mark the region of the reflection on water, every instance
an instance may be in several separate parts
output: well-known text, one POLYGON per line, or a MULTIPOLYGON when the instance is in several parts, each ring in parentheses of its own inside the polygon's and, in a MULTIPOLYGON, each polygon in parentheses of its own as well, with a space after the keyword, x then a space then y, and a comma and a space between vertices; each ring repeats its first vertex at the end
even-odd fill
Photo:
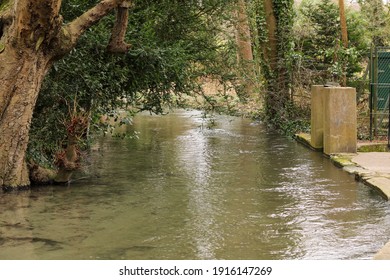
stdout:
POLYGON ((199 112, 180 111, 164 116, 139 115, 135 118, 133 126, 124 129, 139 132, 139 139, 124 139, 105 137, 97 139, 91 157, 92 164, 88 169, 88 179, 81 179, 66 187, 45 187, 26 192, 0 194, 0 259, 365 259, 370 258, 387 242, 390 231, 390 205, 372 190, 354 181, 353 177, 336 168, 318 153, 314 153, 287 139, 266 131, 261 125, 244 119, 219 116, 215 128, 207 129, 199 112))

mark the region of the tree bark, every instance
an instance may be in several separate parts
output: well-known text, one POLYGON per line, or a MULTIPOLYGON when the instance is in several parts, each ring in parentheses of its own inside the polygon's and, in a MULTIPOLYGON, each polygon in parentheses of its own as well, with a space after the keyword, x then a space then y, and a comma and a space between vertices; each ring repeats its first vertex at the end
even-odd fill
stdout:
POLYGON ((270 44, 263 46, 263 50, 265 58, 270 67, 271 74, 276 71, 277 63, 278 52, 277 45, 278 47, 277 34, 277 23, 276 18, 274 12, 272 0, 264 0, 264 9, 266 20, 268 35, 268 43, 270 44))
POLYGON ((346 48, 348 47, 348 39, 347 26, 345 13, 344 0, 339 0, 339 8, 340 18, 341 34, 343 46, 346 48))
MULTIPOLYGON (((41 10, 44 0, 38 4, 36 9, 29 10, 29 1, 15 1, 13 7, 16 14, 12 15, 8 9, 9 22, 7 22, 7 28, 3 30, 0 40, 3 47, 0 56, 0 167, 0 187, 24 187, 30 184, 28 171, 25 157, 29 136, 29 132, 33 111, 41 84, 49 66, 50 57, 43 53, 41 46, 44 40, 42 39, 47 31, 44 27, 40 28, 41 24, 51 25, 47 29, 53 28, 54 23, 49 20, 45 12, 41 10)), ((47 3, 46 11, 58 15, 58 3, 47 3)))
POLYGON ((33 111, 41 84, 49 66, 49 60, 43 55, 24 51, 23 55, 18 55, 15 51, 6 49, 0 57, 0 89, 0 129, 1 133, 0 140, 0 186, 15 187, 22 187, 30 185, 25 157, 29 136, 29 132, 33 111))
POLYGON ((8 0, 5 5, 1 5, 0 16, 0 188, 12 188, 30 186, 30 181, 26 161, 26 152, 32 115, 42 82, 53 62, 70 51, 75 45, 78 39, 87 29, 125 1, 121 0, 104 0, 64 27, 60 14, 61 0, 8 0))
POLYGON ((284 101, 283 99, 281 90, 279 86, 281 83, 280 79, 282 77, 278 70, 278 46, 277 27, 278 29, 277 20, 275 14, 272 0, 263 0, 265 16, 267 26, 268 40, 267 44, 264 44, 263 49, 264 59, 266 67, 264 72, 266 77, 266 88, 267 90, 265 99, 266 103, 265 105, 266 111, 268 116, 274 117, 277 115, 278 111, 282 109, 284 101))
POLYGON ((248 17, 247 13, 245 0, 238 0, 236 12, 237 21, 236 26, 237 57, 238 64, 241 71, 241 82, 243 87, 244 93, 243 97, 244 101, 253 100, 255 99, 255 74, 253 56, 251 35, 248 17))
POLYGON ((131 46, 131 45, 126 43, 125 40, 125 36, 128 24, 128 7, 126 6, 124 7, 117 7, 116 21, 114 25, 109 43, 107 47, 107 50, 112 53, 124 53, 128 51, 131 46))
MULTIPOLYGON (((344 0, 339 0, 339 8, 340 20, 342 43, 344 48, 348 48, 348 39, 347 26, 345 12, 344 4, 344 0)), ((347 82, 346 75, 347 74, 343 73, 341 79, 341 85, 345 87, 347 82)), ((342 67, 344 73, 346 69, 346 67, 344 64, 342 67)))
POLYGON ((78 169, 78 164, 79 158, 78 151, 77 146, 78 148, 78 142, 76 138, 72 137, 68 139, 68 144, 66 149, 61 155, 61 159, 57 159, 57 160, 59 167, 58 173, 54 179, 55 182, 61 184, 69 182, 74 171, 78 169))

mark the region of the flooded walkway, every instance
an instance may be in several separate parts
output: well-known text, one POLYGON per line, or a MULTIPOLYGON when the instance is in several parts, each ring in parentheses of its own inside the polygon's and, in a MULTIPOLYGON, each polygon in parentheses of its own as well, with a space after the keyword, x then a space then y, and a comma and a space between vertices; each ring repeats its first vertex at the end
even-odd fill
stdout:
POLYGON ((390 233, 390 206, 371 189, 355 181, 354 177, 337 168, 328 160, 291 140, 265 130, 261 124, 234 117, 218 116, 213 120, 205 119, 196 111, 179 111, 165 116, 152 116, 145 114, 135 117, 134 125, 126 128, 130 135, 136 130, 139 137, 127 138, 102 137, 97 140, 90 158, 91 164, 86 170, 87 178, 76 181, 68 187, 45 187, 18 194, 6 193, 0 194, 0 259, 370 259, 388 240, 390 233))

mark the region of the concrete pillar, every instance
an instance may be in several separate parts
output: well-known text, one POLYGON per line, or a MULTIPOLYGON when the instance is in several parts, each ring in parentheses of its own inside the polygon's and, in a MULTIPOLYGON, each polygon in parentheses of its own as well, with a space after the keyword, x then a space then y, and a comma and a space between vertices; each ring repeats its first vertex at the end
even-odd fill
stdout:
POLYGON ((313 148, 318 149, 323 148, 323 123, 324 113, 323 98, 324 92, 323 94, 324 85, 313 85, 311 88, 311 138, 310 143, 313 148))
POLYGON ((347 87, 323 87, 320 91, 323 95, 323 141, 324 153, 328 155, 334 153, 356 153, 357 149, 357 127, 356 104, 356 89, 347 87))

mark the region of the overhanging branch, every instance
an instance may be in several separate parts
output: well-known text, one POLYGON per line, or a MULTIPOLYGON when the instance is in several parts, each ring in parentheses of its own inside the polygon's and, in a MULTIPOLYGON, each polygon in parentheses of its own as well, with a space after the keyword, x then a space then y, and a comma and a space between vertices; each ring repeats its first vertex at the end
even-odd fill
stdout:
POLYGON ((70 39, 73 46, 77 42, 78 38, 89 28, 98 22, 102 18, 119 5, 125 1, 122 0, 103 0, 95 6, 80 16, 64 27, 64 32, 70 39))
POLYGON ((117 7, 116 21, 114 25, 109 43, 107 47, 107 51, 113 53, 124 53, 128 51, 131 46, 131 45, 126 43, 125 40, 125 36, 128 24, 128 10, 129 6, 127 5, 123 5, 117 7))

